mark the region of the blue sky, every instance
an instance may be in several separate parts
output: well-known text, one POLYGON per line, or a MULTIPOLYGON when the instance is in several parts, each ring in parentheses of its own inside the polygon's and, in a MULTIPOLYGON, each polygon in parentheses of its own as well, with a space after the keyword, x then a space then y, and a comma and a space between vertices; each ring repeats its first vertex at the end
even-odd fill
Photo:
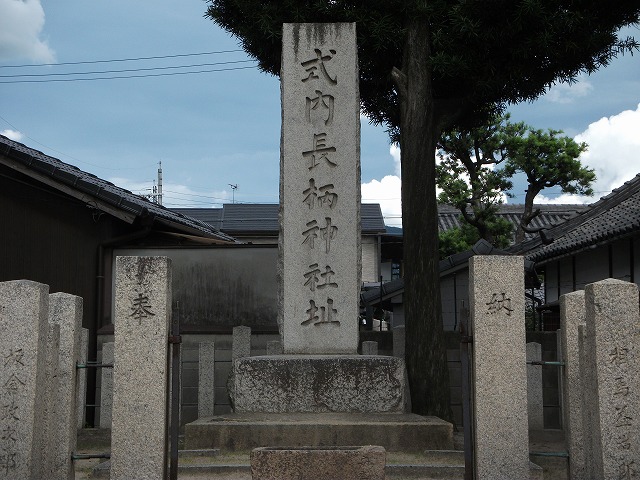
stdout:
MULTIPOLYGON (((165 206, 214 207, 225 201, 254 202, 277 202, 280 130, 280 96, 278 79, 259 72, 234 39, 203 16, 207 4, 202 0, 151 0, 95 2, 72 0, 41 3, 37 0, 0 0, 0 133, 138 193, 148 192, 156 176, 157 164, 162 161, 165 206), (78 81, 73 78, 154 75, 142 78, 78 81), (58 75, 76 72, 126 70, 130 72, 83 75, 58 75), (117 62, 109 60, 164 56, 164 58, 117 62), (160 74, 208 70, 204 73, 154 76, 160 74), (40 66, 34 65, 98 61, 110 62, 40 66), (234 194, 229 184, 239 185, 234 194)), ((534 103, 510 107, 514 121, 522 120, 538 128, 556 128, 591 145, 582 161, 596 169, 599 179, 594 189, 602 195, 640 172, 640 54, 616 59, 612 65, 570 87, 560 84, 534 103)), ((383 128, 372 126, 362 120, 362 176, 364 201, 381 202, 388 225, 398 225, 400 206, 399 151, 390 145, 383 128)), ((541 201, 585 202, 593 199, 566 198, 547 191, 541 201)), ((522 191, 515 191, 514 204, 523 200, 522 191)), ((636 27, 626 33, 640 37, 636 27)))

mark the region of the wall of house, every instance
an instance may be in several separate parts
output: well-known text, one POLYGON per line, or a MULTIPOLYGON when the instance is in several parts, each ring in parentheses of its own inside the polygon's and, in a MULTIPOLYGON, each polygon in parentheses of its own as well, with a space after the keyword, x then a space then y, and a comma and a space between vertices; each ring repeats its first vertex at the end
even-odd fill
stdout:
POLYGON ((237 245, 239 246, 171 248, 118 249, 114 251, 114 263, 116 255, 151 255, 166 256, 172 259, 172 279, 174 314, 179 316, 181 330, 185 333, 230 333, 234 326, 244 325, 261 332, 277 332, 277 292, 278 284, 276 275, 278 256, 277 245, 265 246, 237 245))
POLYGON ((640 236, 634 238, 620 240, 581 252, 573 256, 563 258, 559 260, 550 262, 544 265, 545 277, 545 299, 546 303, 557 301, 560 295, 574 291, 584 289, 587 284, 608 278, 615 278, 626 281, 632 281, 638 283, 639 278, 636 273, 640 271, 640 236))
POLYGON ((377 237, 373 236, 362 236, 362 282, 379 282, 379 263, 378 244, 377 237))
POLYGON ((441 296, 442 306, 443 328, 447 331, 458 330, 463 309, 469 305, 468 299, 469 295, 468 291, 469 287, 469 277, 467 269, 441 278, 441 296))

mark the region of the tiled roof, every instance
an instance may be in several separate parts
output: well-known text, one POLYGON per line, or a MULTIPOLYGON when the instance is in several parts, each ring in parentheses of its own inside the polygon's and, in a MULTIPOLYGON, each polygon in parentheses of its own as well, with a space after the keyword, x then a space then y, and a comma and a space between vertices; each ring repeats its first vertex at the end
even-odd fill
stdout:
POLYGON ((508 250, 523 255, 527 258, 538 263, 546 261, 569 254, 574 254, 587 248, 638 234, 640 230, 640 175, 637 176, 590 206, 578 215, 557 226, 543 231, 547 239, 546 246, 539 236, 530 240, 514 246, 508 250))
POLYGON ((66 187, 100 201, 114 209, 135 217, 148 213, 152 215, 156 220, 182 233, 210 238, 220 241, 229 242, 236 242, 233 238, 217 230, 210 225, 199 220, 187 217, 132 193, 111 183, 79 169, 62 161, 0 135, 0 159, 5 158, 12 162, 11 166, 25 175, 47 179, 54 188, 58 185, 66 187))
MULTIPOLYGON (((181 208, 173 209, 177 212, 208 223, 215 222, 215 226, 228 234, 240 236, 250 234, 278 235, 279 229, 279 204, 245 204, 235 203, 233 204, 224 204, 221 209, 181 208)), ((361 204, 361 228, 363 234, 385 233, 385 227, 381 209, 379 204, 361 204)))
MULTIPOLYGON (((539 208, 540 214, 533 219, 528 228, 536 229, 542 227, 548 227, 564 221, 576 215, 587 208, 585 205, 579 205, 565 204, 561 205, 539 204, 534 204, 534 211, 539 208)), ((461 215, 458 209, 449 205, 440 204, 438 207, 438 214, 439 230, 444 231, 461 226, 461 215)), ((515 226, 519 225, 524 207, 522 204, 501 204, 498 208, 497 216, 506 219, 515 226)), ((526 238, 531 238, 535 234, 525 234, 526 238)))

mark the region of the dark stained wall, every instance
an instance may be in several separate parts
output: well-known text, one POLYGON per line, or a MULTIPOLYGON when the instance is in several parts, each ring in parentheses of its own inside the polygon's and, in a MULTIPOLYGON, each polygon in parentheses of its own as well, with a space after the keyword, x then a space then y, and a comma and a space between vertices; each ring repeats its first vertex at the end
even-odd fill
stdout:
POLYGON ((114 249, 114 257, 120 255, 152 255, 167 256, 172 259, 172 279, 174 314, 179 314, 181 333, 231 333, 233 327, 242 325, 251 327, 254 332, 266 332, 277 333, 277 266, 278 252, 277 245, 254 246, 250 245, 238 245, 236 246, 214 247, 122 249, 114 249), (175 305, 179 301, 179 310, 175 305))
POLYGON ((49 188, 5 167, 0 165, 0 281, 26 279, 48 284, 51 292, 65 292, 83 297, 83 326, 90 329, 95 334, 97 255, 99 244, 123 231, 123 222, 92 209, 80 201, 49 188))

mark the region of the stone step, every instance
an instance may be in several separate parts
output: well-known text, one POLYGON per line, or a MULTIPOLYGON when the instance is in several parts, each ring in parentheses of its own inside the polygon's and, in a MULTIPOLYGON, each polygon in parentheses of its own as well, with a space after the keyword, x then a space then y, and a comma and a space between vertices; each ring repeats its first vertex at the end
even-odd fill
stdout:
POLYGON ((426 450, 453 449, 452 425, 436 417, 425 417, 413 414, 379 414, 327 413, 317 414, 307 413, 269 414, 247 413, 234 413, 221 416, 202 418, 185 426, 185 449, 220 448, 223 452, 248 451, 256 447, 361 445, 378 445, 383 447, 389 452, 422 452, 426 450))

